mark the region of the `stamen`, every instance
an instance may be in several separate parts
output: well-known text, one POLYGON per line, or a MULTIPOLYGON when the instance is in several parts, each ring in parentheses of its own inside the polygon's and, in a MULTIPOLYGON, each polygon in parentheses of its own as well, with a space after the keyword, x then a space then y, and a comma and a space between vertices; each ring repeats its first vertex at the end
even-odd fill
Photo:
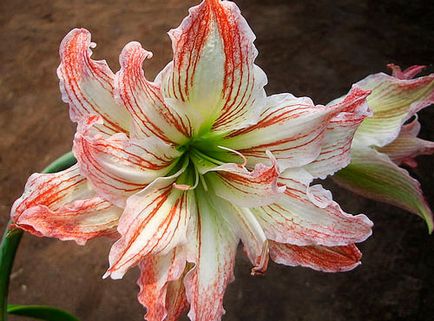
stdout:
POLYGON ((192 154, 196 154, 199 157, 204 159, 205 160, 209 161, 209 162, 217 165, 221 165, 225 164, 224 162, 220 161, 209 156, 205 154, 199 150, 198 149, 194 149, 192 152, 192 154))
POLYGON ((208 191, 208 189, 204 176, 200 175, 199 177, 203 187, 205 191, 208 191))
POLYGON ((190 185, 182 184, 173 183, 173 187, 176 189, 186 191, 190 190, 193 188, 190 185))
POLYGON ((262 248, 261 252, 261 256, 257 258, 257 261, 254 267, 252 268, 251 273, 252 276, 261 275, 263 275, 267 269, 268 265, 269 257, 269 246, 268 241, 265 241, 262 248))
POLYGON ((233 153, 239 156, 243 159, 243 163, 239 165, 245 167, 247 163, 247 158, 241 153, 235 150, 222 146, 216 146, 219 148, 233 153))
POLYGON ((194 167, 195 171, 195 184, 192 186, 186 184, 182 184, 172 183, 173 187, 179 190, 186 191, 195 189, 198 185, 201 177, 198 172, 196 168, 197 167, 194 167))

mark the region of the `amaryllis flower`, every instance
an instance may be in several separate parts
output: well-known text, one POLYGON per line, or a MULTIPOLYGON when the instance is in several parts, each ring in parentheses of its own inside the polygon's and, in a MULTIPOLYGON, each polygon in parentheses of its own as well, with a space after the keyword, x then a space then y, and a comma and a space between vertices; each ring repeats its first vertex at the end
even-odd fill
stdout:
POLYGON ((315 105, 310 98, 297 98, 290 94, 267 96, 264 90, 267 80, 263 71, 253 63, 258 53, 253 44, 254 35, 235 4, 227 1, 207 0, 190 10, 190 14, 178 28, 169 32, 173 46, 173 59, 152 82, 146 79, 141 64, 153 56, 137 42, 127 43, 120 56, 120 70, 114 75, 105 62, 91 60, 91 35, 86 29, 74 29, 65 38, 60 47, 61 63, 58 70, 63 100, 69 104, 71 120, 78 123, 73 150, 78 162, 74 167, 56 174, 34 175, 29 179, 24 194, 14 205, 12 218, 15 225, 36 235, 76 241, 81 244, 92 238, 103 235, 114 235, 118 237, 110 252, 110 265, 105 275, 119 280, 130 268, 138 265, 141 269, 139 301, 146 306, 148 320, 175 320, 188 308, 190 320, 219 320, 224 312, 222 302, 226 286, 232 281, 236 251, 240 241, 253 266, 252 274, 265 273, 270 256, 277 263, 293 266, 300 265, 327 272, 347 271, 360 264, 361 254, 354 244, 365 240, 371 233, 372 223, 363 215, 354 216, 344 212, 321 185, 310 186, 312 180, 335 172, 349 163, 349 152, 354 131, 369 113, 366 101, 370 91, 355 87, 340 101, 329 106, 315 105))
POLYGON ((366 119, 357 130, 353 143, 351 152, 352 158, 351 164, 334 177, 337 182, 352 191, 372 199, 392 204, 420 216, 426 221, 430 233, 433 229, 433 216, 428 204, 425 200, 418 181, 411 177, 407 171, 401 165, 413 168, 417 166, 415 157, 419 155, 428 155, 434 153, 434 142, 421 139, 417 137, 421 127, 416 112, 434 103, 434 74, 412 79, 423 70, 425 66, 413 66, 403 71, 397 65, 388 65, 393 71, 392 77, 383 73, 371 75, 357 83, 358 87, 373 91, 368 97, 368 103, 374 115, 366 119))

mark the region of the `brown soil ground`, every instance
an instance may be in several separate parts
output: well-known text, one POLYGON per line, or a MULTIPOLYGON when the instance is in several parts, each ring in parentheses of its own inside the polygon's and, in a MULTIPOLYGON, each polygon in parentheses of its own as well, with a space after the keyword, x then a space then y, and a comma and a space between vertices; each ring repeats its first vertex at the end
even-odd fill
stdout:
MULTIPOLYGON (((178 24, 196 0, 177 0, 83 1, 73 0, 2 0, 0 4, 0 193, 0 226, 3 231, 12 202, 21 194, 27 177, 70 149, 74 126, 69 120, 66 106, 61 102, 55 70, 58 64, 58 47, 62 38, 70 29, 79 26, 88 28, 99 45, 95 57, 107 59, 113 70, 118 70, 118 54, 128 41, 137 40, 154 53, 154 58, 146 66, 148 76, 152 77, 170 60, 171 46, 165 32, 178 24)), ((434 56, 434 9, 431 1, 319 0, 298 1, 290 0, 238 0, 239 4, 258 38, 256 43, 260 53, 257 63, 267 72, 269 78, 268 93, 286 92, 313 97, 315 102, 324 103, 345 93, 351 84, 371 73, 385 70, 385 64, 392 62, 405 66, 416 64, 432 64, 434 56)), ((434 321, 434 238, 427 235, 423 221, 398 209, 358 198, 336 188, 333 193, 346 210, 355 213, 365 211, 375 223, 374 236, 360 246, 364 253, 363 265, 350 273, 326 274, 300 268, 287 268, 272 263, 265 277, 250 277, 248 260, 239 255, 236 271, 236 281, 230 285, 225 298, 226 315, 223 320, 335 321, 352 320, 434 321)), ((76 314, 84 321, 117 321, 142 320, 144 311, 137 302, 136 271, 130 271, 122 281, 101 280, 106 267, 110 240, 96 240, 83 247, 67 242, 37 238, 26 234, 19 251, 11 283, 11 303, 46 304, 62 307, 76 314)), ((420 167, 412 173, 420 180, 430 202, 434 205, 432 183, 434 179, 433 158, 420 158, 420 167)), ((422 111, 423 137, 434 140, 434 110, 422 111)))

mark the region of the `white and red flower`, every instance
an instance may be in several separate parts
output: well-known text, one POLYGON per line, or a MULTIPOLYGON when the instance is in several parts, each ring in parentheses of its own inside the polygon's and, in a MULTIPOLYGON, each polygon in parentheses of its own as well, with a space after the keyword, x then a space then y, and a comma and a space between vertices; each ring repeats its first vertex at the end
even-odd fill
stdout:
POLYGON ((264 90, 267 80, 263 71, 253 63, 258 53, 253 43, 255 37, 236 5, 230 1, 206 0, 194 8, 177 29, 170 31, 175 56, 153 82, 146 80, 142 64, 151 54, 134 41, 126 45, 120 56, 121 69, 114 75, 105 62, 92 60, 90 33, 84 29, 74 29, 63 40, 60 48, 61 62, 58 71, 63 100, 69 104, 71 120, 78 123, 73 150, 78 162, 77 166, 57 174, 35 175, 30 178, 23 196, 13 205, 12 218, 15 225, 36 235, 76 240, 80 244, 99 235, 112 235, 117 225, 118 239, 111 249, 107 277, 120 278, 131 268, 137 265, 141 268, 139 301, 147 306, 147 320, 176 320, 188 307, 190 320, 219 320, 224 312, 222 303, 226 286, 232 281, 236 250, 240 240, 253 266, 252 274, 265 273, 270 256, 275 262, 291 266, 300 265, 327 272, 347 271, 360 264, 361 255, 354 244, 370 237, 372 224, 366 216, 346 214, 332 199, 330 192, 318 185, 310 186, 313 179, 326 177, 347 165, 353 136, 358 126, 369 114, 366 100, 370 91, 355 87, 339 102, 326 106, 316 105, 308 98, 297 98, 289 94, 267 96, 264 90))
POLYGON ((421 139, 417 137, 421 127, 417 117, 417 112, 426 107, 434 104, 434 74, 412 79, 423 70, 425 66, 413 66, 403 71, 397 65, 389 65, 393 72, 392 76, 382 73, 371 75, 357 83, 356 86, 373 92, 367 98, 368 104, 373 113, 372 117, 365 119, 357 130, 353 141, 351 153, 352 160, 350 165, 336 174, 334 178, 338 183, 354 192, 372 199, 392 204, 422 217, 426 221, 430 234, 433 229, 433 214, 423 195, 419 182, 410 176, 408 172, 399 166, 404 165, 413 168, 417 166, 415 157, 419 155, 428 155, 434 153, 434 142, 421 139))

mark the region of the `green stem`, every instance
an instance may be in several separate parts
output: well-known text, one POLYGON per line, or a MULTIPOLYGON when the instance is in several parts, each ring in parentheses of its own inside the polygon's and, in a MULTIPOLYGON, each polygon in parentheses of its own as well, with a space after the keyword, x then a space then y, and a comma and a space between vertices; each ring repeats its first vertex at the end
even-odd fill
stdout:
MULTIPOLYGON (((15 256, 23 234, 23 231, 15 227, 9 222, 6 227, 0 246, 0 321, 7 321, 8 294, 9 282, 15 256)), ((43 170, 43 173, 54 173, 68 168, 75 164, 76 160, 72 152, 69 152, 58 158, 43 170)))
POLYGON ((17 248, 18 248, 23 232, 20 230, 11 227, 9 223, 2 239, 0 247, 0 321, 6 321, 8 312, 7 311, 8 291, 10 275, 12 268, 17 248))
POLYGON ((76 163, 77 162, 72 152, 68 152, 54 161, 43 170, 42 173, 55 173, 66 169, 70 167, 76 163))

